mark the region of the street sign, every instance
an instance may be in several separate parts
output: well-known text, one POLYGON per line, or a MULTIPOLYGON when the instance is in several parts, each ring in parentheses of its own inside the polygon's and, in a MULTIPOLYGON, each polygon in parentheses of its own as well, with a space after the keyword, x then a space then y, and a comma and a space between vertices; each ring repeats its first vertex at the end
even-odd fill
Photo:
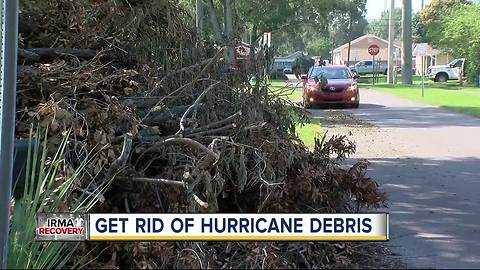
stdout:
POLYGON ((428 44, 426 43, 418 43, 415 49, 415 55, 418 56, 427 56, 428 54, 428 44))
POLYGON ((425 65, 424 60, 425 62, 425 56, 428 56, 428 44, 426 43, 418 43, 415 49, 415 56, 417 56, 421 57, 421 89, 422 97, 424 97, 424 83, 425 69, 425 65))
POLYGON ((378 45, 374 44, 373 44, 368 47, 368 53, 373 56, 376 56, 380 51, 380 49, 378 45))
POLYGON ((373 84, 375 84, 375 56, 379 54, 380 50, 379 46, 375 44, 371 44, 368 48, 368 52, 371 56, 372 55, 373 73, 373 84))

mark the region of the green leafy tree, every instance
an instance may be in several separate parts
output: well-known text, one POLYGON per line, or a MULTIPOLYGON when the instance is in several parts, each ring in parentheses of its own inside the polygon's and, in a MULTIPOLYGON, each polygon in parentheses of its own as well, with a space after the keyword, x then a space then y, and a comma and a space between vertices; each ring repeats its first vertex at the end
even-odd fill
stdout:
POLYGON ((301 30, 304 25, 316 26, 318 30, 327 30, 329 14, 335 10, 344 9, 351 3, 347 0, 340 1, 320 0, 278 0, 274 1, 252 0, 247 0, 243 1, 236 1, 236 9, 239 15, 249 26, 256 29, 258 33, 269 32, 274 32, 290 30, 301 30))
POLYGON ((414 42, 417 43, 428 43, 429 40, 427 39, 425 26, 422 22, 420 17, 420 13, 416 13, 412 18, 412 37, 414 42))
POLYGON ((330 51, 332 47, 332 44, 328 36, 319 36, 317 37, 316 37, 306 41, 306 47, 305 49, 310 55, 315 56, 322 56, 323 59, 328 59, 328 56, 330 51))
POLYGON ((297 27, 289 29, 285 29, 281 32, 289 32, 288 36, 277 33, 274 38, 275 44, 280 44, 278 52, 281 54, 286 54, 290 52, 304 50, 308 51, 310 55, 322 56, 324 59, 328 59, 329 53, 333 48, 348 42, 348 40, 353 39, 365 34, 369 23, 364 19, 365 11, 365 0, 353 0, 351 1, 345 1, 337 5, 335 9, 329 13, 327 17, 328 23, 320 26, 318 23, 305 23, 297 27), (349 31, 350 27, 350 20, 352 25, 351 32, 349 31), (275 40, 276 36, 279 40, 275 40))
POLYGON ((438 45, 443 36, 444 26, 443 19, 449 16, 451 16, 450 12, 460 6, 471 3, 467 0, 433 0, 421 11, 420 16, 419 25, 423 32, 423 41, 428 42, 434 45, 438 45))
MULTIPOLYGON (((255 41, 263 32, 272 32, 273 44, 283 53, 288 53, 309 48, 319 51, 327 51, 323 45, 318 48, 317 44, 327 44, 328 42, 317 42, 317 39, 329 39, 329 25, 332 19, 340 14, 344 16, 351 15, 353 22, 352 35, 357 37, 358 33, 363 34, 366 23, 363 17, 365 10, 366 0, 341 0, 337 1, 323 0, 277 0, 273 1, 253 0, 245 0, 241 1, 231 1, 234 13, 234 28, 239 36, 243 31, 250 34, 242 36, 245 41, 255 41)), ((205 5, 204 26, 205 37, 210 39, 216 36, 212 20, 211 5, 215 12, 218 28, 223 29, 224 19, 223 15, 225 0, 204 0, 205 5)), ((193 14, 195 10, 194 1, 181 0, 184 7, 193 14)), ((344 28, 337 33, 348 33, 344 28)), ((345 42, 345 36, 338 39, 345 42)), ((191 16, 193 21, 195 16, 191 16)))
POLYGON ((353 15, 352 20, 352 30, 350 33, 349 28, 350 21, 349 15, 344 13, 345 14, 337 14, 332 20, 331 27, 331 31, 333 38, 333 42, 335 47, 346 43, 350 40, 357 38, 363 35, 367 32, 368 28, 368 23, 364 17, 364 14, 353 15))
POLYGON ((480 74, 480 37, 479 33, 480 25, 480 4, 476 4, 474 5, 457 5, 454 9, 450 10, 450 13, 443 17, 439 24, 442 30, 441 37, 439 41, 440 46, 445 49, 449 49, 453 51, 454 55, 466 58, 466 68, 468 80, 474 83, 480 74))
MULTIPOLYGON (((383 39, 387 40, 389 32, 389 11, 383 11, 381 15, 380 19, 375 20, 370 23, 369 28, 369 33, 373 34, 383 39)), ((400 40, 402 33, 402 23, 401 25, 402 17, 402 8, 395 8, 393 13, 394 27, 394 40, 400 40)))
POLYGON ((303 74, 307 73, 311 66, 312 67, 314 64, 314 60, 310 57, 303 55, 302 55, 295 60, 292 66, 292 68, 294 72, 296 75, 303 74))

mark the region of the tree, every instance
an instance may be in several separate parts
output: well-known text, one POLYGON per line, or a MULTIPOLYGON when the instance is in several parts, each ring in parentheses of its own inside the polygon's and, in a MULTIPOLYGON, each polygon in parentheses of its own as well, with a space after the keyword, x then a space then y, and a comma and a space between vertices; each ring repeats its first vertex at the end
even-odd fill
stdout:
POLYGON ((448 14, 454 9, 462 5, 469 4, 471 3, 467 0, 432 0, 422 11, 420 14, 419 23, 420 29, 423 29, 424 40, 422 41, 428 42, 434 45, 437 45, 442 37, 444 23, 443 25, 442 20, 451 14, 448 14))
MULTIPOLYGON (((254 42, 265 32, 272 32, 272 43, 275 47, 278 54, 286 54, 306 50, 312 55, 321 55, 326 59, 333 46, 337 46, 364 34, 368 24, 364 17, 365 12, 366 0, 342 0, 338 1, 322 0, 277 0, 273 1, 253 0, 244 0, 240 1, 232 1, 234 16, 234 35, 241 36, 244 41, 254 42), (351 17, 352 23, 351 36, 348 30, 351 17)), ((220 38, 215 28, 221 29, 224 24, 224 18, 223 13, 225 0, 203 0, 205 4, 203 38, 219 40, 225 37, 222 33, 220 38), (215 19, 211 18, 213 13, 215 19)), ((179 0, 186 9, 193 13, 195 12, 194 0, 179 0)), ((193 25, 195 16, 191 16, 193 25)))
MULTIPOLYGON (((289 30, 301 30, 304 25, 316 26, 318 30, 327 30, 328 20, 328 15, 335 10, 345 9, 350 4, 349 0, 338 1, 322 0, 278 0, 274 1, 252 0, 245 0, 241 1, 236 1, 237 12, 241 19, 242 19, 253 28, 254 26, 259 33, 268 32, 275 32, 289 30)), ((363 0, 359 2, 365 2, 363 0)), ((359 0, 354 0, 358 2, 359 0)))
MULTIPOLYGON (((376 20, 370 23, 368 32, 386 40, 388 39, 389 27, 389 11, 385 11, 381 13, 381 18, 376 20)), ((393 13, 394 27, 395 30, 394 35, 394 40, 400 40, 402 36, 402 27, 401 23, 402 19, 402 8, 395 8, 393 13)))
POLYGON ((426 30, 425 26, 422 22, 420 17, 420 13, 416 13, 412 18, 412 34, 413 42, 418 43, 428 43, 428 40, 426 34, 426 30))
POLYGON ((439 43, 442 48, 452 50, 453 54, 457 56, 466 58, 466 74, 470 82, 475 82, 480 74, 480 36, 478 33, 480 26, 480 4, 473 5, 458 5, 453 9, 438 23, 443 31, 439 40, 439 43))
POLYGON ((368 24, 365 18, 366 5, 366 1, 360 0, 351 0, 345 2, 345 4, 329 14, 329 22, 328 34, 325 32, 320 33, 314 29, 306 29, 305 33, 309 33, 304 38, 307 51, 314 55, 320 55, 325 59, 329 58, 330 51, 339 46, 344 44, 365 34, 367 30, 368 24))
POLYGON ((364 14, 359 14, 352 16, 353 20, 352 25, 352 30, 350 34, 349 30, 349 22, 350 18, 349 18, 348 14, 337 14, 332 20, 331 27, 331 31, 334 36, 335 44, 336 46, 341 45, 346 43, 350 40, 357 38, 363 35, 367 32, 368 28, 368 23, 364 17, 364 14))

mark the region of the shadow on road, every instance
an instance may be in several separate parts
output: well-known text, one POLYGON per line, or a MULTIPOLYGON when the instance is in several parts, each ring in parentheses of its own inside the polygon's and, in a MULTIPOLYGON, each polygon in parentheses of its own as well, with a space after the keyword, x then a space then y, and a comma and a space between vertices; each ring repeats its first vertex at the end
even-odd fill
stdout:
POLYGON ((451 159, 447 160, 408 158, 382 158, 380 159, 370 159, 372 166, 369 173, 389 195, 389 206, 391 230, 391 244, 395 247, 418 267, 459 268, 474 268, 480 266, 480 198, 478 194, 480 187, 480 159, 474 158, 451 159))

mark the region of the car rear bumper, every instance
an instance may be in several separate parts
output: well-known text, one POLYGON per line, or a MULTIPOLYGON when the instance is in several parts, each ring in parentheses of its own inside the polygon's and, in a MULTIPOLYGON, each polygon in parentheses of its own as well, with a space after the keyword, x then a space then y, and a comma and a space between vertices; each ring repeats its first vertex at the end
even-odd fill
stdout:
POLYGON ((359 103, 359 96, 358 92, 334 92, 336 93, 320 91, 316 91, 314 92, 310 92, 306 94, 307 102, 312 105, 329 104, 355 104, 359 103))

